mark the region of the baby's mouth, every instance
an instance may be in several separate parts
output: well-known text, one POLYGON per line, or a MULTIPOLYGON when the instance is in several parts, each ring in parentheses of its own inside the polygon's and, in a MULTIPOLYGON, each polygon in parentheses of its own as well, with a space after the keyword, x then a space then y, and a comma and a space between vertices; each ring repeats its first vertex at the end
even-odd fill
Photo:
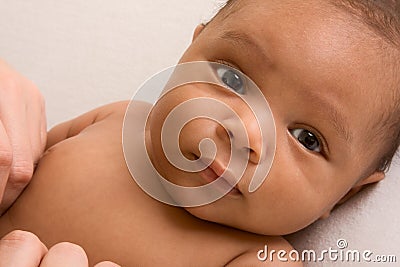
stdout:
MULTIPOLYGON (((220 185, 220 190, 227 191, 227 195, 242 195, 242 193, 239 189, 235 180, 235 178, 231 172, 223 165, 216 160, 212 161, 212 162, 207 168, 207 164, 200 160, 204 165, 205 169, 199 172, 200 177, 208 184, 218 179, 221 179, 221 182, 217 185, 220 185)), ((197 160, 199 158, 196 156, 197 160)))

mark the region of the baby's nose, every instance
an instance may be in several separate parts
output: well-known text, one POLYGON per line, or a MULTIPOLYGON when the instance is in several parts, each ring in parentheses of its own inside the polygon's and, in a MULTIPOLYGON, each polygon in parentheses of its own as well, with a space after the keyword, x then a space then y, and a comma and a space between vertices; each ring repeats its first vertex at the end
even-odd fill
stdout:
POLYGON ((262 155, 263 143, 260 128, 255 117, 251 114, 246 114, 245 117, 241 115, 239 121, 239 118, 228 118, 220 123, 225 127, 218 127, 217 134, 221 137, 224 135, 229 137, 229 140, 233 149, 248 154, 249 161, 255 164, 259 164, 261 155, 262 155))

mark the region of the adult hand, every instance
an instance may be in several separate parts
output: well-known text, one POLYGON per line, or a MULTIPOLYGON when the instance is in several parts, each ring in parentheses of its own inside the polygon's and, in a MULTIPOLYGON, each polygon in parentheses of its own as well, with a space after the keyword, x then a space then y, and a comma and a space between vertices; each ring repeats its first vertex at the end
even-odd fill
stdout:
MULTIPOLYGON (((80 246, 66 242, 57 244, 48 250, 44 244, 32 233, 21 231, 13 231, 0 240, 0 267, 10 267, 8 266, 18 267, 88 267, 88 260, 85 252, 80 246)), ((117 267, 118 265, 111 262, 102 262, 94 266, 97 267, 117 267)))
POLYGON ((29 182, 32 176, 35 164, 43 152, 46 144, 46 122, 44 100, 41 94, 34 84, 19 74, 3 61, 0 58, 0 215, 12 204, 29 182))

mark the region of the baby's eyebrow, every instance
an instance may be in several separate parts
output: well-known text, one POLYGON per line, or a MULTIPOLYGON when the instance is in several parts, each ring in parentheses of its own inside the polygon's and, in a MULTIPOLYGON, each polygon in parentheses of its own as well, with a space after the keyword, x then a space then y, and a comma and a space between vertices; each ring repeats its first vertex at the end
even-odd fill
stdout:
POLYGON ((265 49, 248 34, 244 32, 233 30, 226 30, 228 31, 223 31, 221 35, 220 34, 220 38, 233 44, 234 45, 239 46, 240 48, 249 50, 257 55, 261 57, 262 61, 268 65, 271 65, 272 63, 271 59, 265 49))
POLYGON ((302 90, 301 95, 306 98, 307 98, 308 102, 314 103, 318 110, 327 115, 329 119, 329 122, 334 130, 336 131, 337 136, 341 138, 345 142, 351 143, 353 138, 349 125, 348 120, 346 120, 344 115, 337 106, 331 101, 320 93, 316 93, 312 90, 302 90))

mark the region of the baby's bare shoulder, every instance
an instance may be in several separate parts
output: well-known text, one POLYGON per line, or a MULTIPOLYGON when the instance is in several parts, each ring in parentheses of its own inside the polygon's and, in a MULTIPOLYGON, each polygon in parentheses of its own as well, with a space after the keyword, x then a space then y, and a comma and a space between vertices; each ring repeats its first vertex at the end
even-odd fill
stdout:
POLYGON ((75 118, 68 121, 62 123, 52 128, 48 133, 48 138, 46 148, 47 149, 64 140, 75 136, 83 132, 88 130, 88 128, 92 128, 100 123, 104 125, 105 122, 110 123, 117 123, 116 127, 117 126, 122 127, 122 123, 127 109, 129 105, 134 105, 135 112, 138 114, 143 114, 145 110, 149 110, 152 106, 148 103, 135 101, 136 102, 128 101, 121 101, 105 105, 100 107, 83 114, 75 118))

